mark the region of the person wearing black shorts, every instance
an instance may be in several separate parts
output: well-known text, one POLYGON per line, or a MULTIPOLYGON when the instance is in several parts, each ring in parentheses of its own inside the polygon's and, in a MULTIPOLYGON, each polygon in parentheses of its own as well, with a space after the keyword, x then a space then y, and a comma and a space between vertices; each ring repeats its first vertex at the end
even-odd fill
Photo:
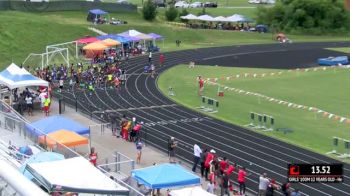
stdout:
POLYGON ((29 95, 31 94, 27 94, 27 95, 25 99, 27 107, 28 113, 29 116, 33 116, 33 112, 32 114, 33 108, 33 101, 31 96, 29 95))

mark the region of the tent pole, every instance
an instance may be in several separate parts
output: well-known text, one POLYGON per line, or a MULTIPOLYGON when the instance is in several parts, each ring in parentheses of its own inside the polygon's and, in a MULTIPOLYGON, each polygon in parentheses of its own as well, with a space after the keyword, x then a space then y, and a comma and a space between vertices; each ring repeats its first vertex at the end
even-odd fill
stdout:
POLYGON ((67 67, 69 67, 69 52, 67 47, 67 65, 68 63, 67 67))
POLYGON ((43 71, 44 63, 44 57, 42 55, 42 61, 41 65, 42 64, 41 68, 43 71))
POLYGON ((78 42, 77 41, 75 42, 76 48, 76 59, 78 62, 78 42))

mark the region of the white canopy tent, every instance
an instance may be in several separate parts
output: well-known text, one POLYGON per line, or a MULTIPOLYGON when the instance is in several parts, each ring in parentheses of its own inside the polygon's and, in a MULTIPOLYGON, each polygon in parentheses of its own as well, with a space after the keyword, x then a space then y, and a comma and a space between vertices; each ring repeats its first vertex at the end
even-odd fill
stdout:
POLYGON ((185 16, 182 16, 179 18, 183 19, 192 20, 196 20, 197 18, 197 16, 192 14, 189 14, 185 16))
POLYGON ((74 158, 50 162, 34 163, 27 164, 26 169, 28 171, 34 176, 37 181, 41 184, 50 192, 60 191, 61 192, 72 192, 83 193, 100 194, 123 195, 129 195, 129 190, 115 182, 95 167, 88 161, 82 157, 76 157, 74 158))
POLYGON ((202 15, 196 18, 199 20, 206 21, 215 21, 213 17, 209 15, 202 15))
POLYGON ((196 187, 190 187, 177 190, 172 190, 170 193, 171 196, 215 196, 215 195, 208 192, 202 189, 202 187, 198 186, 194 186, 196 187))
POLYGON ((214 21, 219 22, 226 22, 227 20, 228 19, 222 16, 217 16, 219 17, 215 17, 214 20, 214 21))
POLYGON ((33 86, 47 86, 50 84, 46 81, 41 79, 34 76, 26 70, 23 68, 18 67, 16 64, 12 63, 13 64, 9 65, 6 69, 1 72, 0 73, 0 84, 2 84, 10 88, 11 89, 22 87, 33 86))
POLYGON ((228 22, 240 22, 245 20, 245 17, 243 15, 235 14, 234 15, 227 17, 226 20, 228 22))

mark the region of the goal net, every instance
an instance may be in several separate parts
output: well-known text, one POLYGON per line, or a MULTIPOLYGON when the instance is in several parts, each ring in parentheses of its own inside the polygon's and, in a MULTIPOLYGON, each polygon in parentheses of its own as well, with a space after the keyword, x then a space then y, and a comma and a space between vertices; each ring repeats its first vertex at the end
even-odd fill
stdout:
POLYGON ((73 63, 77 63, 80 59, 79 58, 78 48, 77 44, 74 40, 73 42, 69 42, 51 45, 46 46, 46 52, 38 54, 33 53, 29 54, 22 64, 25 66, 29 66, 35 68, 39 67, 43 68, 47 66, 55 64, 58 65, 63 64, 69 66, 73 63))
POLYGON ((69 65, 69 52, 67 48, 58 48, 54 50, 51 50, 53 51, 38 54, 34 53, 29 54, 22 64, 24 66, 28 66, 32 68, 40 68, 42 69, 47 66, 50 65, 56 64, 57 65, 64 64, 69 65))
POLYGON ((46 53, 53 51, 55 51, 61 49, 67 49, 68 51, 68 58, 69 62, 74 63, 75 63, 79 60, 79 56, 78 45, 76 41, 70 41, 72 42, 68 42, 56 44, 46 46, 46 53))

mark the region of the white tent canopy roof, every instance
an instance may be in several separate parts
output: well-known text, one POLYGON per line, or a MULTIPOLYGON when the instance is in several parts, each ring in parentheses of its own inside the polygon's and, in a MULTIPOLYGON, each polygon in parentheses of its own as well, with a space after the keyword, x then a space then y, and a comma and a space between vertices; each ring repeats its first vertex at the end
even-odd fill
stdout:
POLYGON ((122 35, 133 37, 137 36, 141 34, 144 34, 136 30, 129 30, 127 31, 126 31, 122 33, 119 34, 122 35))
POLYGON ((202 15, 196 18, 199 20, 206 21, 214 21, 214 18, 212 16, 206 15, 202 15))
POLYGON ((82 157, 76 157, 74 158, 49 162, 33 163, 27 164, 26 168, 35 178, 37 180, 51 192, 56 191, 68 192, 89 193, 102 194, 125 195, 129 195, 129 190, 126 188, 118 184, 112 180, 100 171, 89 162, 82 157))
POLYGON ((227 18, 226 18, 222 16, 217 16, 219 17, 215 17, 214 20, 215 21, 223 22, 227 21, 227 18))
POLYGON ((197 186, 195 187, 190 187, 177 190, 172 190, 170 193, 171 196, 216 196, 213 194, 209 193, 206 191, 202 189, 202 187, 197 186))
POLYGON ((48 86, 48 82, 34 76, 26 70, 23 68, 18 67, 16 64, 13 63, 6 68, 6 69, 1 72, 0 73, 0 83, 12 89, 20 87, 35 86, 48 86))
POLYGON ((232 22, 239 22, 245 20, 245 17, 241 15, 237 14, 235 14, 226 18, 227 20, 225 21, 232 22))
POLYGON ((189 14, 185 16, 184 16, 179 17, 183 19, 194 20, 198 18, 197 16, 192 14, 189 14))

